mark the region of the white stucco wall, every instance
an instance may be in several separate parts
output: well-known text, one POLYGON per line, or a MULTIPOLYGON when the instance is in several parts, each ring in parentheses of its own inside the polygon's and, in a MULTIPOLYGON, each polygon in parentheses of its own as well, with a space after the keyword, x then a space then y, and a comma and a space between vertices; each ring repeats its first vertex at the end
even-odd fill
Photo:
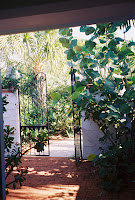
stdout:
POLYGON ((14 142, 15 144, 18 143, 20 144, 20 128, 19 111, 19 105, 18 94, 18 90, 17 90, 14 92, 9 91, 5 89, 3 89, 2 92, 2 96, 7 96, 7 101, 10 103, 5 106, 5 107, 7 111, 5 112, 4 112, 3 116, 4 126, 6 125, 10 125, 10 127, 15 127, 16 131, 15 129, 14 138, 14 142))
POLYGON ((100 141, 99 143, 99 138, 103 136, 103 134, 99 127, 98 126, 93 120, 92 118, 84 120, 85 118, 85 112, 82 112, 82 126, 83 142, 83 157, 85 160, 90 153, 91 155, 91 153, 96 155, 100 153, 99 147, 101 146, 100 141))

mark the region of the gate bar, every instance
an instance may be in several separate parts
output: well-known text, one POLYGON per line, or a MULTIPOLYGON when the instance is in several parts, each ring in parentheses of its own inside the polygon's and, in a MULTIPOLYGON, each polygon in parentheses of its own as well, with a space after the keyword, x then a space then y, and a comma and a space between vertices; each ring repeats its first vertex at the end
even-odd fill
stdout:
MULTIPOLYGON (((78 111, 79 119, 79 124, 78 125, 80 126, 76 127, 75 126, 75 112, 74 114, 75 110, 75 104, 73 100, 72 101, 73 115, 74 130, 74 139, 75 153, 76 166, 77 166, 81 158, 82 161, 82 151, 81 136, 81 132, 80 133, 80 138, 79 136, 80 142, 80 146, 79 144, 80 152, 80 158, 77 159, 76 153, 77 155, 76 151, 76 147, 75 140, 76 134, 78 131, 82 131, 81 130, 80 123, 80 111, 78 111), (79 130, 78 129, 79 127, 79 130)), ((74 84, 76 81, 76 79, 73 66, 71 66, 71 94, 73 94, 74 90, 74 84)))

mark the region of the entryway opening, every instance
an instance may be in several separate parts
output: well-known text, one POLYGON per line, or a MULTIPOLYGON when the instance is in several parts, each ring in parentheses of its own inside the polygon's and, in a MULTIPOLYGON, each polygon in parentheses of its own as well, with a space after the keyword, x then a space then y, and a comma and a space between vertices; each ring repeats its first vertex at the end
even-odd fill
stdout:
MULTIPOLYGON (((62 34, 63 30, 55 30, 35 32, 31 32, 7 36, 2 36, 2 38, 8 47, 5 50, 3 59, 2 78, 3 89, 8 89, 13 92, 17 90, 18 92, 17 103, 19 114, 17 127, 18 135, 18 143, 21 143, 21 148, 24 155, 35 156, 67 157, 75 158, 78 150, 80 151, 81 147, 79 143, 81 139, 80 119, 79 112, 71 96, 74 91, 73 87, 76 81, 76 79, 73 67, 69 62, 67 63, 66 55, 64 52, 65 48, 60 41, 62 34), (75 150, 77 146, 80 149, 75 150), (75 124, 74 118, 76 118, 76 122, 75 124), (77 132, 79 133, 77 137, 77 132)), ((79 154, 79 159, 83 155, 79 154)))

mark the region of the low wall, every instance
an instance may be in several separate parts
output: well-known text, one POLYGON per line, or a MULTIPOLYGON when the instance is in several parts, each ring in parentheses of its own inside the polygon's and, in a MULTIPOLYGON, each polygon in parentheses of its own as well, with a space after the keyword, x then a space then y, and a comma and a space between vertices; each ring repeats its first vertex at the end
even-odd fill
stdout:
POLYGON ((14 142, 15 144, 18 143, 20 144, 20 127, 19 110, 19 103, 18 94, 18 90, 14 91, 16 92, 8 91, 7 89, 3 89, 2 92, 2 96, 7 96, 7 100, 9 103, 5 106, 6 110, 6 112, 4 112, 3 117, 4 122, 4 126, 6 125, 10 125, 10 127, 15 127, 16 131, 15 129, 14 138, 14 142))
POLYGON ((96 155, 100 153, 99 147, 101 146, 100 141, 99 143, 99 138, 103 136, 103 134, 99 127, 98 126, 93 120, 92 118, 84 120, 85 118, 85 112, 82 112, 82 126, 83 142, 83 158, 86 159, 89 154, 94 154, 96 155))

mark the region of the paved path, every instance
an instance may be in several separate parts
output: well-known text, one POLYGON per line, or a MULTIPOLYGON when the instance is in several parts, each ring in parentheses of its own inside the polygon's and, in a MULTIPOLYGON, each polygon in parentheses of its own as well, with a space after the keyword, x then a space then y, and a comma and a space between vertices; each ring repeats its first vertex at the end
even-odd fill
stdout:
POLYGON ((68 138, 70 139, 59 140, 55 140, 50 143, 50 156, 53 157, 74 157, 75 152, 74 145, 74 139, 72 138, 68 138))
MULTIPOLYGON (((57 139, 50 139, 50 146, 49 144, 50 152, 50 157, 74 157, 75 152, 74 143, 74 138, 63 138, 59 139, 55 138, 57 139)), ((48 146, 45 147, 45 152, 38 153, 34 148, 30 150, 27 154, 28 155, 33 155, 31 156, 38 155, 44 155, 48 154, 48 146)))
MULTIPOLYGON (((18 185, 16 190, 9 189, 9 193, 7 196, 7 200, 25 200, 23 199, 30 200, 135 200, 135 183, 132 183, 132 186, 128 188, 128 187, 119 194, 105 192, 100 186, 100 179, 99 179, 95 168, 91 166, 90 162, 84 160, 77 168, 75 165, 75 160, 67 158, 45 157, 41 156, 39 157, 35 157, 25 156, 22 160, 22 166, 28 166, 28 173, 26 176, 26 181, 24 181, 21 189, 18 185)), ((6 182, 12 181, 13 176, 9 178, 11 179, 6 182)))

